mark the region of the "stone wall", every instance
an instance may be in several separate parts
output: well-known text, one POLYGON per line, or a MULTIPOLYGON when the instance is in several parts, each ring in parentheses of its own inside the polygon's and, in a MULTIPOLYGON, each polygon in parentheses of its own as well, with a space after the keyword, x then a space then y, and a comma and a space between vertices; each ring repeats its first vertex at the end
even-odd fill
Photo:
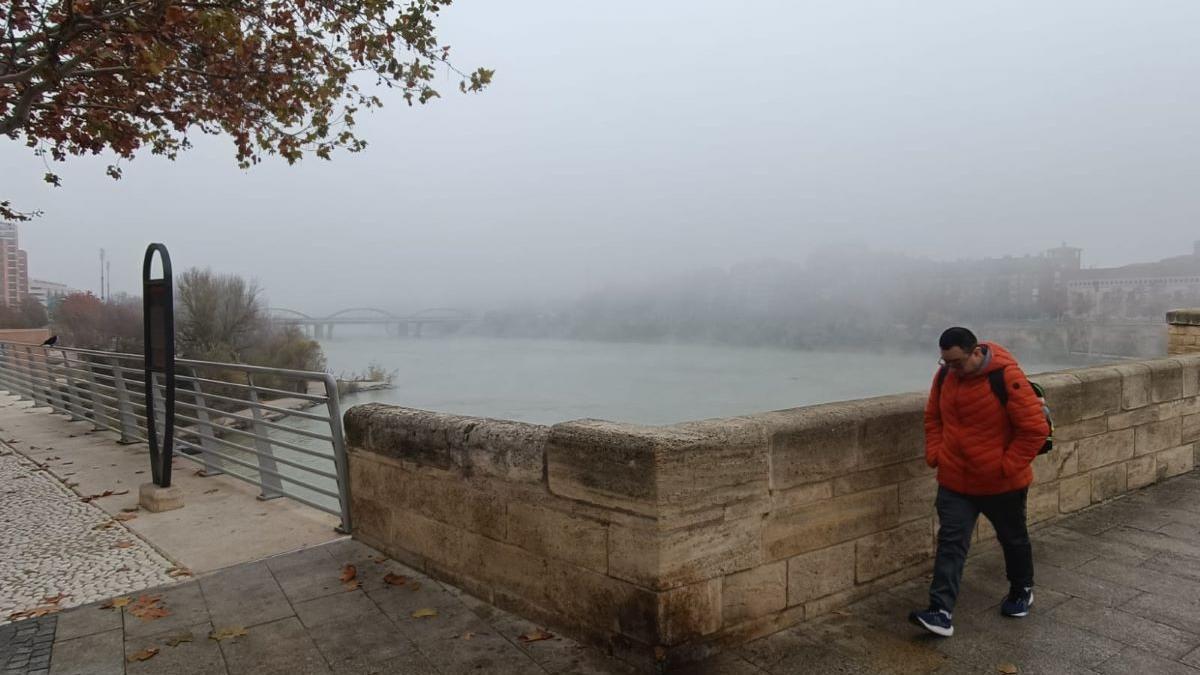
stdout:
POLYGON ((1166 316, 1168 328, 1168 355, 1178 355, 1200 353, 1200 309, 1181 309, 1168 312, 1166 316))
MULTIPOLYGON (((687 661, 805 620, 927 571, 935 539, 934 473, 924 465, 922 416, 926 393, 914 393, 785 410, 742 417, 651 427, 587 420, 544 426, 439 414, 375 404, 354 407, 346 414, 355 536, 432 575, 458 585, 494 604, 612 648, 617 655, 638 663, 687 661)), ((1036 375, 1056 416, 1056 449, 1037 459, 1029 500, 1029 521, 1040 523, 1194 468, 1200 432, 1200 355, 1036 375)), ((983 520, 975 537, 983 543, 993 535, 983 520)))
POLYGON ((42 342, 50 337, 50 328, 34 328, 32 329, 0 329, 0 342, 10 342, 24 344, 40 345, 42 342))

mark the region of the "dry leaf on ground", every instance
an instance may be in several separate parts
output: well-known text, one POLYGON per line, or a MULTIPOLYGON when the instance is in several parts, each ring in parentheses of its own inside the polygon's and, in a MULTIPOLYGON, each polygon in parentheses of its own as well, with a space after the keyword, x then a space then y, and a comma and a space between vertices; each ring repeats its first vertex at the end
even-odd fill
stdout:
POLYGON ((388 573, 383 578, 383 580, 386 584, 396 586, 404 585, 409 580, 406 576, 393 573, 388 573))
POLYGON ((474 632, 469 631, 465 633, 460 637, 464 640, 471 640, 474 636, 474 632))
POLYGON ((193 641, 194 637, 191 632, 187 632, 172 636, 166 639, 166 643, 168 646, 175 647, 183 643, 189 643, 193 641))
POLYGON ((134 544, 133 540, 124 539, 116 542, 112 545, 112 548, 122 549, 131 548, 134 544))
POLYGON ((42 603, 53 604, 57 604, 69 595, 60 592, 56 595, 52 596, 47 596, 42 599, 42 603))
POLYGON ((209 638, 216 641, 241 637, 248 635, 248 631, 245 627, 239 626, 231 626, 214 629, 209 635, 209 638))
POLYGON ((120 596, 122 597, 112 598, 100 606, 100 609, 111 609, 124 607, 130 604, 133 600, 128 596, 120 596))
POLYGON ((168 576, 175 577, 192 576, 191 570, 185 567, 173 567, 167 570, 168 576))
POLYGON ((412 581, 407 584, 407 588, 412 591, 418 591, 421 587, 421 583, 417 581, 412 581))
POLYGON ((123 512, 114 516, 114 520, 123 522, 135 519, 137 518, 137 515, 133 513, 123 512))
POLYGON ((15 621, 23 619, 40 617, 59 612, 62 609, 56 604, 44 604, 30 609, 14 612, 8 615, 8 620, 15 621))
POLYGON ((340 579, 343 583, 353 581, 357 574, 356 566, 348 563, 344 565, 340 579))
POLYGON ((381 564, 387 560, 386 556, 379 556, 371 558, 372 561, 377 564, 381 564))
POLYGON ((1018 667, 1013 664, 1006 663, 998 666, 997 671, 1005 675, 1016 675, 1019 671, 1018 667))
POLYGON ((115 520, 109 520, 102 523, 93 526, 92 530, 105 530, 110 528, 117 524, 115 520))
POLYGON ((151 596, 143 595, 138 598, 135 602, 129 605, 128 612, 133 615, 144 620, 152 620, 165 617, 170 615, 170 611, 161 605, 161 596, 155 595, 151 596))
POLYGON ((435 617, 438 615, 437 610, 430 608, 422 608, 413 612, 411 616, 414 618, 418 618, 435 617))
POLYGON ((211 488, 213 489, 206 490, 202 493, 205 494, 212 494, 216 493, 220 490, 216 488, 211 488))
POLYGON ((555 635, 540 628, 536 628, 518 636, 519 641, 527 643, 550 639, 555 637, 555 635))
POLYGON ((140 511, 140 507, 135 505, 136 506, 122 508, 121 511, 131 513, 140 511))
POLYGON ((160 650, 156 647, 150 647, 131 654, 127 659, 129 662, 140 661, 145 661, 155 656, 160 650))

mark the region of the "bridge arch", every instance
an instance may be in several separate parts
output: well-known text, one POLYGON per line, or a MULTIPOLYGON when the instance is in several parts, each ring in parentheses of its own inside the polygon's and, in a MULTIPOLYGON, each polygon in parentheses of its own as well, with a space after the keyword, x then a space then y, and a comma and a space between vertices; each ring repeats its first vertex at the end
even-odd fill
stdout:
POLYGON ((384 310, 376 308, 366 307, 354 307, 341 310, 323 318, 330 319, 334 319, 351 313, 362 312, 375 314, 390 319, 400 319, 402 318, 384 310))
POLYGON ((276 316, 281 315, 288 315, 303 319, 313 319, 314 317, 299 311, 287 308, 277 307, 269 307, 265 310, 268 315, 272 315, 276 316))

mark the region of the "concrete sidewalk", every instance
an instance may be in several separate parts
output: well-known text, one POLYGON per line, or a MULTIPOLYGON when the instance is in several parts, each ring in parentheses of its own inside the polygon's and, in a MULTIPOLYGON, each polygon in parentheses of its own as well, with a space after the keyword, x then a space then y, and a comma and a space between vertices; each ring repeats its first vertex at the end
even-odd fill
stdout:
MULTIPOLYGON (((926 579, 918 579, 811 622, 777 633, 681 671, 688 673, 957 673, 985 675, 1003 672, 1070 674, 1137 672, 1200 675, 1200 473, 1194 472, 1134 493, 1036 531, 1034 535, 1037 578, 1035 605, 1028 619, 1008 619, 999 615, 998 605, 1007 588, 1000 553, 993 549, 969 560, 952 639, 935 638, 906 623, 907 611, 926 605, 926 579)), ((154 593, 172 615, 147 622, 128 612, 85 607, 60 614, 53 629, 48 620, 20 622, 27 656, 45 644, 48 631, 55 631, 50 673, 74 673, 631 673, 630 667, 564 638, 524 642, 540 628, 381 556, 357 542, 344 541, 225 570, 154 593), (244 627, 246 635, 213 641, 210 631, 244 627), (354 564, 361 587, 339 580, 346 563, 354 564), (404 585, 390 585, 383 580, 388 573, 405 576, 404 585), (146 648, 159 650, 145 661, 128 660, 146 648)))

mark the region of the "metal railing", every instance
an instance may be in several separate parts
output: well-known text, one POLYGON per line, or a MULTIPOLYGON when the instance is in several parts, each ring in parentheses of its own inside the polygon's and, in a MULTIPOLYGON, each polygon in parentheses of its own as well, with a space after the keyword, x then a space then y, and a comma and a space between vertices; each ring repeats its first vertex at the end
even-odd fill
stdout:
MULTIPOLYGON (((176 358, 175 456, 197 463, 204 475, 226 474, 258 486, 261 500, 286 497, 341 518, 340 531, 350 532, 348 472, 337 383, 330 374, 176 358)), ((146 390, 143 355, 23 344, 0 341, 0 389, 92 425, 119 433, 121 443, 146 443, 146 390)), ((151 393, 160 428, 166 387, 156 373, 151 393)))

